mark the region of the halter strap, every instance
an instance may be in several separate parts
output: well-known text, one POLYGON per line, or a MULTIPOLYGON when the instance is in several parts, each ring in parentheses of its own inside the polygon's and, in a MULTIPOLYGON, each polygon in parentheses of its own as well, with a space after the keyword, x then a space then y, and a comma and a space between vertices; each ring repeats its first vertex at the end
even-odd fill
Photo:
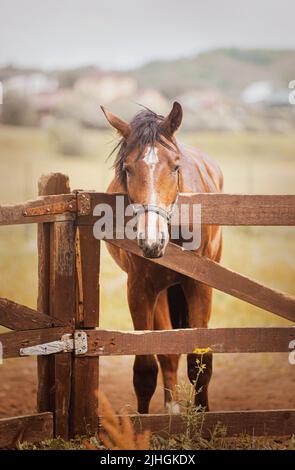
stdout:
POLYGON ((154 212, 161 216, 168 221, 166 222, 170 224, 172 213, 172 211, 167 211, 164 209, 156 205, 152 204, 146 204, 136 208, 133 204, 133 209, 136 215, 139 215, 143 213, 150 212, 154 212))

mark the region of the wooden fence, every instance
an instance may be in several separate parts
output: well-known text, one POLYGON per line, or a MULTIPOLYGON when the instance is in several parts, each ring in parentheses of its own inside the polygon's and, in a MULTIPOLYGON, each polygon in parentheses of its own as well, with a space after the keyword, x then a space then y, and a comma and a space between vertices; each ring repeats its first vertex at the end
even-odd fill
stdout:
MULTIPOLYGON (((99 385, 99 355, 114 355, 190 353, 196 347, 209 347, 216 353, 265 352, 289 352, 289 344, 295 337, 295 327, 192 329, 132 332, 99 330, 99 294, 100 242, 93 237, 93 226, 98 217, 93 216, 93 208, 99 203, 115 204, 115 195, 85 191, 70 192, 68 177, 61 174, 49 174, 39 180, 39 199, 27 203, 0 207, 0 225, 38 223, 39 285, 37 311, 5 299, 0 299, 0 325, 14 331, 0 334, 4 358, 38 355, 38 414, 0 420, 0 447, 8 447, 20 440, 37 441, 59 435, 66 439, 77 434, 95 433, 98 428, 97 408, 98 402, 96 391, 99 385)), ((295 297, 267 287, 208 259, 169 243, 165 256, 151 261, 160 264, 289 320, 295 322, 295 297)), ((295 196, 207 194, 181 195, 179 203, 202 203, 202 223, 226 225, 295 225, 295 196)), ((228 435, 245 432, 257 435, 281 435, 295 433, 295 410, 281 409, 232 412, 209 412, 205 414, 204 435, 219 421, 227 426, 228 435)), ((181 415, 134 415, 132 419, 138 429, 148 428, 157 433, 167 429, 171 432, 179 431, 184 425, 181 415)), ((139 256, 143 255, 134 241, 124 238, 107 240, 139 256)))

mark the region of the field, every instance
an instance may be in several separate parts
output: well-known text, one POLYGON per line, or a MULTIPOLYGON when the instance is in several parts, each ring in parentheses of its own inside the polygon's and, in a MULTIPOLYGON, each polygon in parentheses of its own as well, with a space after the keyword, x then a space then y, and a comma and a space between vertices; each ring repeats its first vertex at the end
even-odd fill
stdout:
MULTIPOLYGON (((72 189, 79 188, 103 191, 112 177, 111 162, 105 160, 115 144, 112 132, 80 131, 84 150, 81 156, 64 156, 59 152, 57 143, 47 131, 35 129, 0 127, 0 204, 22 201, 35 197, 37 193, 37 180, 42 173, 59 171, 69 175, 72 189)), ((294 192, 295 162, 295 136, 276 134, 230 134, 197 133, 180 135, 179 140, 196 145, 210 154, 219 162, 225 177, 225 192, 246 193, 285 194, 294 192)), ((294 366, 289 365, 286 354, 260 354, 236 356, 226 355, 216 357, 215 366, 216 373, 212 382, 212 409, 286 408, 295 406, 294 396, 295 372, 294 366)), ((295 294, 295 259, 294 228, 278 227, 230 227, 224 229, 224 251, 222 261, 224 265, 275 288, 295 294)), ((0 240, 0 295, 32 307, 36 307, 37 275, 36 227, 30 226, 1 227, 0 240)), ((34 404, 33 397, 36 389, 35 362, 29 359, 23 361, 6 361, 3 367, 0 388, 0 416, 32 411, 34 404), (18 398, 20 382, 22 380, 23 396, 18 398), (10 384, 4 378, 14 380, 10 384)), ((104 248, 102 255, 101 284, 101 313, 100 326, 106 328, 132 329, 126 299, 126 277, 115 265, 104 248)), ((213 312, 210 327, 263 326, 288 325, 287 321, 219 292, 215 292, 213 312)), ((101 386, 118 409, 127 403, 134 410, 130 357, 116 357, 101 359, 101 386), (117 394, 118 381, 120 386, 124 393, 117 394), (126 387, 122 387, 122 378, 126 383, 126 387)), ((153 411, 161 411, 162 403, 160 386, 153 401, 153 411)), ((181 379, 185 379, 185 367, 183 361, 180 372, 181 379)))

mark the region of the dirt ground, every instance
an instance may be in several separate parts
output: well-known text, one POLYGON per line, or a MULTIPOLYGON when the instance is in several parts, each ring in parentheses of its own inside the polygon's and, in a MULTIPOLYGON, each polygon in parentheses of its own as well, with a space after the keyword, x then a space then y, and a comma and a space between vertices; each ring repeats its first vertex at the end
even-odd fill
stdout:
MULTIPOLYGON (((210 387, 210 400, 211 410, 289 409, 295 407, 295 366, 288 364, 288 354, 229 354, 225 355, 215 355, 215 363, 214 372, 210 387)), ((35 358, 23 358, 21 359, 6 360, 0 367, 0 417, 7 417, 31 413, 36 411, 36 393, 37 387, 36 362, 35 358)), ((132 384, 132 357, 118 356, 116 357, 100 358, 100 387, 118 412, 127 406, 130 412, 136 411, 136 402, 132 384)), ((163 411, 163 388, 160 374, 157 390, 152 400, 150 411, 154 413, 163 411)), ((182 357, 179 370, 179 383, 187 382, 185 357, 182 357)))

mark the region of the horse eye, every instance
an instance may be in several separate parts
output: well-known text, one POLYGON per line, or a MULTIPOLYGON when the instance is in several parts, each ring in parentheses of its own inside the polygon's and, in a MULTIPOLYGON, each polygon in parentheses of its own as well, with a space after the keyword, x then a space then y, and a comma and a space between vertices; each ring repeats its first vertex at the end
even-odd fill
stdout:
POLYGON ((173 170, 173 173, 179 172, 178 171, 180 167, 179 165, 176 165, 173 170))

